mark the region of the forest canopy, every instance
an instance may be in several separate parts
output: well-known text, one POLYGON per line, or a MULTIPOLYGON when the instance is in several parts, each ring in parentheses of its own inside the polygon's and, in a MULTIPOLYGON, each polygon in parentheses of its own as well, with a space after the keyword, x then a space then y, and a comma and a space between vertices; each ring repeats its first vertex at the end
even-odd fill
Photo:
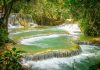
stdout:
POLYGON ((24 15, 28 14, 31 15, 35 23, 36 23, 40 25, 58 25, 63 23, 66 22, 66 19, 73 19, 79 23, 81 30, 85 35, 92 36, 99 36, 100 34, 100 18, 99 20, 100 16, 100 1, 98 0, 0 0, 0 5, 3 9, 4 16, 1 18, 0 19, 0 29, 1 35, 0 33, 0 38, 2 42, 8 42, 8 25, 7 27, 8 20, 10 13, 18 13, 24 15))

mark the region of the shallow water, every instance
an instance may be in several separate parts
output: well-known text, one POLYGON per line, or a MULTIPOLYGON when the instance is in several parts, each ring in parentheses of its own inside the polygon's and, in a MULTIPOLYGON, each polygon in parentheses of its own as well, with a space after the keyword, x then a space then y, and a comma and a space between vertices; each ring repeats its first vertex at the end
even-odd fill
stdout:
POLYGON ((71 46, 73 46, 72 41, 73 39, 69 36, 66 34, 53 34, 49 35, 45 35, 47 36, 43 35, 45 36, 34 37, 26 39, 24 39, 19 43, 26 45, 30 45, 33 46, 31 45, 35 46, 34 45, 38 47, 45 48, 65 48, 71 46))
MULTIPOLYGON (((31 58, 31 56, 28 58, 24 58, 22 62, 23 65, 27 66, 33 70, 87 70, 90 68, 88 67, 98 62, 99 60, 100 62, 100 46, 86 45, 80 45, 81 49, 82 49, 82 53, 78 55, 69 57, 59 58, 53 58, 42 60, 37 61, 33 61, 31 58)), ((43 34, 39 36, 38 35, 34 37, 34 36, 30 38, 24 39, 20 41, 20 44, 27 45, 25 46, 29 47, 29 45, 34 46, 32 47, 36 46, 40 48, 62 48, 67 47, 72 45, 73 40, 75 40, 79 37, 80 31, 76 24, 74 25, 70 24, 72 25, 68 25, 64 26, 63 25, 53 28, 49 29, 54 31, 58 29, 59 29, 67 31, 70 33, 69 35, 60 33, 60 32, 56 34, 55 32, 51 34, 47 35, 49 34, 43 34)), ((23 32, 15 33, 16 35, 20 34, 24 32, 30 32, 32 31, 21 31, 23 32)), ((42 31, 44 31, 47 29, 42 29, 42 31)), ((37 32, 34 30, 33 30, 32 32, 37 32)), ((40 31, 41 33, 41 28, 40 31)), ((39 31, 38 29, 37 31, 39 31)))

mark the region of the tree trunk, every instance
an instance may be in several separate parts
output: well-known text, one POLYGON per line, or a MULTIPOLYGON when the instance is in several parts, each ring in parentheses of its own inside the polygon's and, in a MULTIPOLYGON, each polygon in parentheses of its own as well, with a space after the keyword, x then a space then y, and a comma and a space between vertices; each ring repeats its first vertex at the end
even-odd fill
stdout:
POLYGON ((4 45, 4 44, 9 42, 8 33, 8 19, 11 12, 11 11, 13 4, 14 0, 11 1, 10 3, 6 4, 5 5, 5 0, 2 1, 4 1, 4 5, 1 7, 3 7, 3 11, 4 15, 2 17, 1 15, 0 22, 0 46, 4 45))
POLYGON ((8 30, 7 23, 8 19, 2 18, 0 20, 1 21, 0 24, 0 46, 8 42, 9 41, 8 34, 8 30))

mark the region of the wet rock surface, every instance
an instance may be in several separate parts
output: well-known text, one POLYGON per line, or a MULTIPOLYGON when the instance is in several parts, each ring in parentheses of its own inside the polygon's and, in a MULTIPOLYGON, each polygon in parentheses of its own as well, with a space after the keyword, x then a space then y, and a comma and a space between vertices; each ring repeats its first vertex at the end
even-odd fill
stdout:
POLYGON ((75 42, 76 44, 83 45, 91 45, 100 46, 100 40, 94 40, 90 41, 79 41, 75 42))
POLYGON ((59 50, 54 50, 46 52, 40 53, 38 53, 31 55, 24 56, 25 59, 30 60, 34 60, 34 61, 47 59, 55 57, 58 58, 64 57, 68 57, 80 54, 82 52, 80 47, 79 49, 71 50, 72 51, 59 50))

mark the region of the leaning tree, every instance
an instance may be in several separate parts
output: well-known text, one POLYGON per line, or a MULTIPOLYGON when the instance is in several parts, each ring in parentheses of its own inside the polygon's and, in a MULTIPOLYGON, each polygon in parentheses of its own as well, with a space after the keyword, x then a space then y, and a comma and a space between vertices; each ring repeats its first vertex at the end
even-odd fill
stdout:
POLYGON ((9 38, 8 40, 8 29, 7 26, 8 28, 7 22, 8 24, 8 18, 10 14, 14 1, 15 0, 7 0, 9 1, 5 0, 1 0, 0 3, 0 45, 2 45, 7 42, 8 42, 9 38))
MULTIPOLYGON (((10 41, 8 37, 8 19, 10 14, 13 8, 15 10, 16 8, 18 12, 18 8, 12 6, 15 6, 13 5, 20 6, 18 5, 26 3, 25 4, 25 5, 29 3, 28 2, 31 0, 0 0, 0 46, 1 46, 6 43, 10 41), (19 4, 19 3, 20 3, 21 4, 19 4)), ((21 10, 21 7, 20 8, 21 10)))

